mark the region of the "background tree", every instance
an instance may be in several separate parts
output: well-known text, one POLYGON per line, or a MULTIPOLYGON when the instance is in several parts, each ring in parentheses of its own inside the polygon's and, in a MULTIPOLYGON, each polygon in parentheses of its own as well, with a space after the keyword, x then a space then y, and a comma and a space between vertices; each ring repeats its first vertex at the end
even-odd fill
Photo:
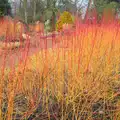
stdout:
POLYGON ((112 11, 112 15, 113 13, 115 17, 117 14, 120 14, 120 9, 119 11, 120 7, 120 0, 88 0, 87 9, 85 14, 84 21, 89 18, 87 18, 88 14, 92 11, 90 10, 93 9, 96 11, 97 15, 97 19, 99 22, 102 18, 104 12, 107 11, 108 11, 108 9, 112 11))
POLYGON ((104 11, 105 9, 109 9, 114 10, 114 14, 118 13, 119 11, 120 6, 120 2, 119 2, 116 0, 93 0, 94 4, 98 14, 98 18, 101 19, 104 11))
POLYGON ((41 17, 42 18, 43 17, 45 8, 45 4, 43 0, 19 0, 18 2, 17 0, 18 4, 17 14, 15 14, 25 22, 30 23, 34 22, 38 20, 41 20, 42 21, 41 17))
POLYGON ((45 17, 45 21, 49 20, 50 22, 49 23, 51 30, 55 31, 53 30, 55 30, 55 26, 56 20, 58 9, 57 4, 58 0, 50 0, 52 1, 48 0, 46 2, 45 14, 44 12, 45 17))
MULTIPOLYGON (((40 21, 45 23, 45 22, 49 20, 50 22, 49 21, 50 25, 49 23, 51 29, 54 30, 55 30, 55 26, 57 19, 58 12, 61 13, 65 12, 63 11, 68 11, 73 14, 77 13, 75 12, 80 12, 82 7, 80 5, 79 0, 16 0, 13 2, 17 2, 14 4, 16 5, 15 9, 16 7, 16 12, 15 16, 19 17, 20 19, 26 23, 34 23, 34 22, 39 20, 40 21)), ((81 5, 82 3, 85 0, 82 0, 81 5)))
POLYGON ((7 1, 9 0, 0 0, 0 16, 9 15, 11 15, 11 6, 9 2, 7 1))

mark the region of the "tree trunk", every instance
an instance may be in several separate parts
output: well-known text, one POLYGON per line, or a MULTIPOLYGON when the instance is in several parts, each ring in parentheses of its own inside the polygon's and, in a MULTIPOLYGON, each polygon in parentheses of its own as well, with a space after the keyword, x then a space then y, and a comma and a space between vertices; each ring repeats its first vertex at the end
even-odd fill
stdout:
MULTIPOLYGON (((55 31, 55 26, 56 18, 56 14, 54 10, 53 10, 52 23, 52 31, 55 31)), ((54 0, 53 3, 54 1, 53 5, 53 8, 56 8, 56 1, 54 0)))
POLYGON ((88 18, 89 11, 92 0, 89 0, 88 3, 87 9, 85 14, 84 21, 85 22, 88 18))
POLYGON ((27 0, 24 0, 24 13, 25 19, 25 23, 28 23, 28 19, 27 8, 27 0))
POLYGON ((33 15, 33 21, 35 21, 36 17, 36 0, 34 0, 34 4, 33 15))

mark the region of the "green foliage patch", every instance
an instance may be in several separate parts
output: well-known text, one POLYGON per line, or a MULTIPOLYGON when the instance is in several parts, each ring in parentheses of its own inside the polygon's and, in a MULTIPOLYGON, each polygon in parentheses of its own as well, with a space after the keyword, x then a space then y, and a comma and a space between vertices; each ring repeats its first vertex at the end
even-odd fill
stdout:
POLYGON ((63 29, 63 25, 66 24, 73 24, 74 23, 72 15, 68 12, 66 11, 64 11, 61 15, 59 19, 56 24, 56 27, 57 31, 61 31, 63 29))

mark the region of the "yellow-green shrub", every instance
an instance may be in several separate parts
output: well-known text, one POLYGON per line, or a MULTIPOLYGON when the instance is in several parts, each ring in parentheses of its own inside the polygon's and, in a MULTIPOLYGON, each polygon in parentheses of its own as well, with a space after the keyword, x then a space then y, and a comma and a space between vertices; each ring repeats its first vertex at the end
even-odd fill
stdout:
POLYGON ((66 24, 73 24, 74 23, 73 20, 72 16, 69 12, 65 11, 61 14, 61 15, 59 19, 56 24, 56 28, 59 32, 60 31, 63 29, 63 25, 66 24))

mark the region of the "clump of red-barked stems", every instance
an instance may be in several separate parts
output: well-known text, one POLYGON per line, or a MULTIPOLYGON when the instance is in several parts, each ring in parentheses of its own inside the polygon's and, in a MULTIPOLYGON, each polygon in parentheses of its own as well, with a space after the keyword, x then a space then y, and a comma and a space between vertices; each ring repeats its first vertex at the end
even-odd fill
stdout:
MULTIPOLYGON (((74 29, 65 31, 62 33, 58 33, 57 35, 53 33, 52 35, 48 36, 44 35, 44 33, 39 35, 39 34, 36 35, 40 36, 36 38, 40 38, 35 41, 39 49, 36 50, 38 51, 42 49, 40 48, 43 44, 41 44, 41 41, 44 41, 44 46, 43 49, 46 50, 47 50, 47 46, 48 38, 52 38, 52 49, 55 49, 54 46, 57 46, 57 48, 61 47, 64 49, 70 48, 69 47, 69 38, 73 38, 78 37, 76 36, 80 34, 82 35, 81 37, 83 41, 84 37, 84 36, 87 31, 89 27, 93 26, 94 27, 98 26, 101 27, 108 27, 108 24, 107 25, 104 21, 100 23, 97 23, 95 19, 92 21, 93 20, 88 20, 84 23, 78 19, 77 20, 74 29), (60 46, 59 42, 63 44, 60 46)), ((16 50, 20 52, 16 53, 19 54, 17 63, 21 64, 24 63, 24 67, 22 73, 21 73, 24 77, 24 71, 26 66, 27 60, 29 56, 29 51, 30 51, 32 46, 31 43, 32 38, 30 37, 29 32, 27 32, 23 34, 21 30, 21 32, 20 39, 16 42, 20 41, 20 45, 16 50), (23 47, 22 48, 23 43, 22 45, 23 41, 25 43, 23 47), (25 39, 24 41, 22 40, 25 39)), ((108 114, 109 110, 114 111, 116 108, 115 104, 111 104, 114 103, 118 100, 119 95, 120 95, 118 91, 120 88, 115 88, 117 92, 116 93, 114 97, 113 101, 109 103, 109 101, 108 101, 109 105, 107 105, 107 101, 104 105, 104 100, 102 99, 99 100, 91 106, 93 111, 93 119, 96 119, 97 116, 101 116, 101 120, 103 117, 103 113, 108 114), (102 110, 104 106, 105 110, 105 111, 102 110)), ((27 120, 31 120, 35 118, 48 119, 47 114, 42 112, 42 103, 41 98, 40 100, 37 105, 38 106, 32 106, 33 109, 34 107, 34 111, 32 111, 32 114, 29 110, 24 116, 28 116, 27 120)), ((49 106, 49 111, 51 111, 50 118, 57 119, 61 116, 60 115, 59 113, 61 109, 60 104, 62 103, 57 103, 57 102, 52 105, 49 106)), ((7 50, 7 49, 5 50, 3 52, 3 57, 1 69, 2 77, 3 79, 5 75, 6 61, 9 59, 6 59, 9 51, 11 54, 13 50, 7 50)), ((16 40, 6 35, 5 42, 5 47, 7 48, 7 44, 15 43, 16 40)), ((16 58, 14 58, 10 57, 11 63, 12 65, 11 69, 13 75, 15 71, 15 66, 16 58)), ((109 23, 109 26, 112 26, 118 28, 119 26, 118 22, 115 20, 116 21, 112 21, 110 25, 109 23)), ((85 119, 88 114, 87 112, 83 112, 85 113, 80 113, 78 114, 82 115, 81 119, 82 120, 82 118, 85 119)), ((69 113, 69 119, 71 119, 72 113, 69 113)), ((18 115, 15 116, 19 118, 23 117, 18 114, 18 115)), ((34 51, 33 54, 37 52, 35 51, 34 51)), ((46 54, 48 53, 44 51, 43 51, 46 54)), ((82 44, 82 41, 79 43, 82 44)), ((74 45, 73 48, 74 50, 74 45)), ((109 120, 109 115, 108 118, 109 120)), ((74 42, 73 40, 72 42, 74 42)), ((14 51, 15 53, 15 49, 14 51)), ((44 55, 46 56, 48 55, 44 55)), ((19 69, 21 69, 20 67, 19 69)), ((54 97, 53 99, 55 99, 54 97)), ((64 102, 63 104, 65 104, 64 102)), ((86 70, 87 72, 87 69, 86 70)))

